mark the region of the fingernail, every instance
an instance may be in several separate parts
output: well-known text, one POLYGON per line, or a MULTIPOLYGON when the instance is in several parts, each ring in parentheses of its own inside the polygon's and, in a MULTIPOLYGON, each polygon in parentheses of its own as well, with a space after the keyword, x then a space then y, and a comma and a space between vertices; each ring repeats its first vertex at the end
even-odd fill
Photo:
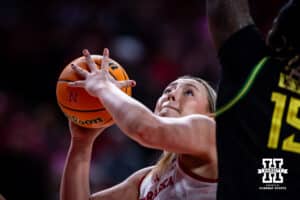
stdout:
POLYGON ((131 83, 131 86, 135 86, 136 84, 135 80, 134 82, 133 80, 131 83))

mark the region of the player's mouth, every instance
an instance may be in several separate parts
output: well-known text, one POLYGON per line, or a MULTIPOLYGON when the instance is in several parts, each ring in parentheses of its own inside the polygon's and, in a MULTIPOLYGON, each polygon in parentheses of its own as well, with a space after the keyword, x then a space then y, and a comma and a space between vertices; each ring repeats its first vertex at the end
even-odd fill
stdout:
POLYGON ((162 109, 166 108, 174 110, 179 113, 180 113, 180 110, 172 106, 166 105, 167 106, 163 106, 162 109))

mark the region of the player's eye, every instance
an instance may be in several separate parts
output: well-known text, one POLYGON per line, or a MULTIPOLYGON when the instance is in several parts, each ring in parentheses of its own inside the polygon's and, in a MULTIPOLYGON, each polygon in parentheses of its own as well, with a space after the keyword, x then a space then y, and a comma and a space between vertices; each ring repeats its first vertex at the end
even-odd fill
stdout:
POLYGON ((193 90, 189 89, 188 89, 184 91, 184 95, 187 96, 194 96, 194 94, 193 90))
POLYGON ((166 88, 163 92, 163 94, 167 94, 171 92, 171 89, 170 88, 166 88))

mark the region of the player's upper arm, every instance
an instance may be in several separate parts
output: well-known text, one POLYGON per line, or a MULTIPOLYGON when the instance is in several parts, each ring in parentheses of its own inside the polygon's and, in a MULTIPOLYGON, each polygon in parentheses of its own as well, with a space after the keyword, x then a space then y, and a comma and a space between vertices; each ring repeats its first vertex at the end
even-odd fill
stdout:
POLYGON ((90 200, 108 200, 131 199, 138 199, 140 182, 145 175, 150 172, 153 167, 148 167, 140 170, 136 172, 126 179, 126 180, 119 184, 108 189, 103 190, 99 192, 95 193, 91 195, 90 200))
POLYGON ((157 116, 153 118, 153 120, 144 123, 143 127, 139 134, 139 141, 142 145, 153 148, 164 150, 171 152, 194 155, 203 157, 204 156, 210 154, 215 147, 215 121, 211 118, 204 115, 196 114, 178 118, 160 117, 157 116))
POLYGON ((253 23, 252 17, 250 15, 248 0, 206 0, 207 8, 207 12, 209 21, 210 29, 217 50, 219 50, 225 41, 234 33, 246 26, 253 23))

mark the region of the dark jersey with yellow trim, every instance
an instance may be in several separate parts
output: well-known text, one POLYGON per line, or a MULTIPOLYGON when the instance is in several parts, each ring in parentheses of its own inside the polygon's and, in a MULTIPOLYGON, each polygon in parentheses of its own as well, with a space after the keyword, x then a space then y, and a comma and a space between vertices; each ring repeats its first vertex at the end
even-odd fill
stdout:
POLYGON ((218 95, 218 109, 231 102, 235 102, 217 115, 217 138, 219 173, 218 199, 222 200, 235 199, 265 199, 296 199, 300 191, 300 69, 297 55, 292 55, 285 59, 273 57, 266 46, 262 36, 254 25, 250 25, 231 36, 220 49, 219 56, 222 67, 223 73, 218 95), (253 72, 260 62, 259 71, 253 72), (252 75, 252 82, 248 80, 252 75), (242 90, 243 86, 247 90, 242 90))

